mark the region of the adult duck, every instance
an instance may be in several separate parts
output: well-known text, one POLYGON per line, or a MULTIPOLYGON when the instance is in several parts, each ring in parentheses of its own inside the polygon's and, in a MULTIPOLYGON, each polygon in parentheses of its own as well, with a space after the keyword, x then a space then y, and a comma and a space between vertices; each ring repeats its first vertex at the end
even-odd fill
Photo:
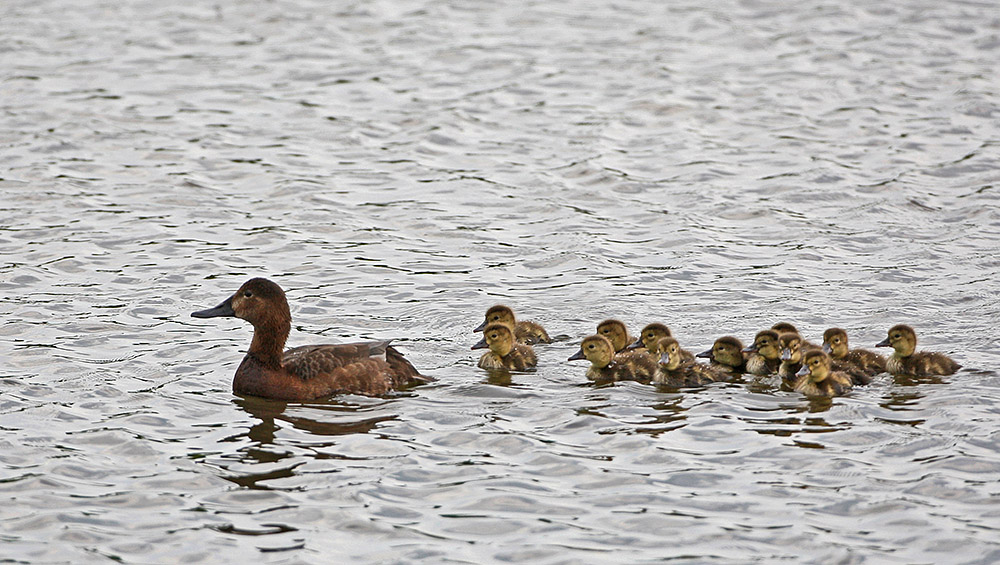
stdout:
POLYGON ((376 396, 407 386, 425 383, 434 380, 420 374, 388 341, 373 341, 356 343, 303 346, 284 350, 291 325, 291 317, 285 294, 277 284, 264 278, 253 278, 243 284, 237 292, 216 307, 191 313, 195 318, 236 317, 253 324, 254 332, 250 347, 234 376, 233 389, 235 393, 291 401, 310 400, 343 393, 376 396))

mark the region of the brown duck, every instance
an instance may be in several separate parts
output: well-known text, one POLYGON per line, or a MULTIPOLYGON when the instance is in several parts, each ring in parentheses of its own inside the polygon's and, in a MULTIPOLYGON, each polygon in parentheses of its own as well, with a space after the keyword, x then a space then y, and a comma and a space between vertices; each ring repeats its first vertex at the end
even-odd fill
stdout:
POLYGON ((634 340, 629 334, 625 325, 622 321, 615 319, 608 319, 599 323, 597 327, 597 334, 605 337, 612 343, 615 352, 618 353, 625 351, 634 340))
POLYGON ((197 318, 236 317, 252 323, 254 330, 253 338, 247 353, 235 374, 233 386, 234 393, 292 401, 309 400, 342 393, 368 395, 382 395, 399 388, 429 382, 433 380, 420 374, 388 341, 302 346, 283 351, 290 329, 291 316, 284 292, 278 285, 264 278, 253 278, 243 284, 236 293, 216 307, 192 313, 197 318))
POLYGON ((886 339, 878 343, 875 347, 893 347, 894 351, 891 357, 887 360, 886 368, 889 373, 898 376, 904 376, 919 377, 937 375, 951 375, 962 367, 945 354, 925 351, 915 352, 917 341, 916 334, 912 327, 901 324, 892 327, 889 331, 886 339))
POLYGON ((473 350, 486 348, 490 349, 482 355, 478 363, 478 367, 489 370, 496 370, 501 369, 522 371, 536 367, 537 361, 536 355, 531 346, 515 342, 515 337, 509 326, 501 323, 494 323, 486 326, 483 332, 484 338, 472 346, 473 350))

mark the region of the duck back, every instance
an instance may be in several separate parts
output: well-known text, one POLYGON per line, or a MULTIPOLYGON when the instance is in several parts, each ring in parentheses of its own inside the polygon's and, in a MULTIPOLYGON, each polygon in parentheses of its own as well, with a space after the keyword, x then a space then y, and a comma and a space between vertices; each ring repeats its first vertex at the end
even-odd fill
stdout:
POLYGON ((803 376, 795 383, 794 390, 808 396, 823 396, 830 397, 843 395, 851 389, 852 385, 852 381, 850 375, 839 371, 832 371, 827 378, 818 383, 811 381, 808 376, 803 376))
POLYGON ((780 366, 781 360, 779 359, 769 360, 760 355, 755 353, 750 356, 747 360, 745 368, 747 373, 763 376, 774 374, 780 366))
POLYGON ((522 371, 533 368, 537 365, 537 357, 531 346, 520 343, 515 343, 514 346, 508 354, 502 357, 492 351, 488 351, 481 356, 478 365, 481 368, 489 370, 499 370, 504 369, 509 370, 522 371))
POLYGON ((531 345, 541 343, 548 344, 553 342, 547 333, 543 326, 533 321, 519 321, 515 323, 514 332, 517 342, 524 344, 531 345))
POLYGON ((653 382, 657 384, 674 387, 699 386, 720 380, 724 380, 725 375, 719 371, 710 366, 692 362, 683 362, 675 370, 668 370, 661 366, 659 368, 653 382))
POLYGON ((962 367, 946 355, 941 353, 923 351, 904 357, 891 356, 886 365, 888 371, 894 375, 905 376, 917 376, 915 377, 938 375, 944 376, 953 374, 962 367))

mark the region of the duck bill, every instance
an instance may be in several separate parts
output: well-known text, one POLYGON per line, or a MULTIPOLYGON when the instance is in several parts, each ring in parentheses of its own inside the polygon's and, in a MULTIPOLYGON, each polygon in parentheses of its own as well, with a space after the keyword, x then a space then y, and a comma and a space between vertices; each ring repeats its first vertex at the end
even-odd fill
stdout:
POLYGON ((792 356, 791 353, 790 349, 783 349, 780 356, 781 360, 785 361, 790 360, 792 356))
POLYGON ((225 317, 235 317, 235 313, 232 307, 232 297, 231 297, 213 308, 194 312, 190 315, 193 317, 200 318, 225 317))
POLYGON ((887 347, 891 346, 891 344, 889 339, 887 336, 887 338, 880 342, 876 344, 875 343, 875 347, 887 347))
POLYGON ((802 377, 808 375, 810 371, 808 367, 806 366, 802 366, 795 374, 796 377, 802 377))
POLYGON ((570 357, 569 356, 568 361, 579 360, 585 359, 585 357, 582 347, 581 349, 570 357))
POLYGON ((758 352, 758 348, 754 346, 748 346, 741 351, 744 353, 756 353, 758 352))
POLYGON ((696 358, 700 358, 713 359, 713 350, 711 349, 706 351, 699 353, 695 355, 696 358))
POLYGON ((488 324, 488 322, 484 320, 484 322, 482 323, 472 331, 476 332, 482 332, 488 324))
POLYGON ((665 352, 660 355, 660 356, 658 361, 659 365, 666 367, 670 365, 670 357, 669 353, 665 352))
POLYGON ((488 347, 488 345, 486 341, 485 337, 479 341, 472 346, 471 348, 472 350, 489 348, 488 347))
POLYGON ((644 345, 642 338, 638 339, 632 343, 625 347, 625 350, 633 350, 638 349, 645 346, 644 345))
POLYGON ((830 354, 832 353, 832 348, 829 343, 824 343, 822 347, 822 350, 829 355, 830 354))

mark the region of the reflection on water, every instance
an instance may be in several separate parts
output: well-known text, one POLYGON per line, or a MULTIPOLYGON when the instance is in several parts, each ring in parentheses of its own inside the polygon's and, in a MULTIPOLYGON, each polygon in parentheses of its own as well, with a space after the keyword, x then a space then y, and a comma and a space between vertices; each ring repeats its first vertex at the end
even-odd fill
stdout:
POLYGON ((4 558, 17 562, 609 562, 997 562, 994 482, 1000 471, 997 354, 998 114, 996 16, 989 3, 816 3, 595 1, 475 5, 424 0, 347 5, 305 0, 275 2, 63 3, 14 1, 4 4, 0 35, 10 62, 0 83, 4 147, 0 177, 0 494, 4 558), (847 328, 853 344, 875 343, 898 321, 917 326, 923 347, 952 353, 966 368, 948 378, 900 379, 884 375, 838 399, 805 398, 767 377, 674 390, 633 383, 588 384, 584 367, 565 362, 599 320, 614 317, 635 331, 652 321, 666 322, 685 348, 702 351, 724 334, 748 339, 777 320, 790 319, 812 341, 833 325, 847 328), (301 404, 232 396, 231 379, 247 342, 245 325, 195 325, 186 314, 253 276, 268 276, 287 289, 296 324, 288 345, 389 338, 436 383, 383 398, 343 397, 301 404), (481 372, 469 347, 484 309, 501 301, 545 324, 557 342, 537 348, 538 370, 510 374, 481 372))

